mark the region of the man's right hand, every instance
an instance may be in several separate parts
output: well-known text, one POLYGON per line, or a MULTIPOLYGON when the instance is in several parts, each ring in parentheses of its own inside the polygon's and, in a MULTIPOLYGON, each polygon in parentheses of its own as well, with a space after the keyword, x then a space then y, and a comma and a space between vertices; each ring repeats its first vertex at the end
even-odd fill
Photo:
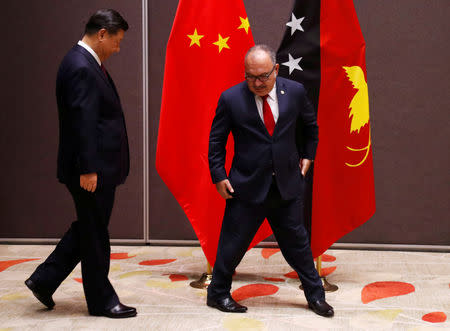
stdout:
POLYGON ((97 187, 97 173, 91 173, 87 174, 84 174, 80 175, 80 186, 84 189, 89 192, 95 192, 95 191, 97 187))
POLYGON ((225 179, 217 183, 216 184, 216 188, 220 195, 225 199, 229 199, 234 198, 227 192, 227 188, 229 192, 234 193, 234 190, 230 183, 228 179, 225 179))

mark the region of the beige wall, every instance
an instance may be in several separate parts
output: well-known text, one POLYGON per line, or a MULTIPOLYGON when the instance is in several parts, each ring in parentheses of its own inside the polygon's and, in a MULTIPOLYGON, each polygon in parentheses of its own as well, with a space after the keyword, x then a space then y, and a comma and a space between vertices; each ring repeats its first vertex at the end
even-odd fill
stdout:
MULTIPOLYGON (((140 0, 126 1, 32 1, 26 2, 28 7, 10 2, 4 5, 5 19, 1 22, 4 34, 0 56, 2 62, 1 99, 3 129, 0 134, 1 165, 4 176, 0 192, 0 238, 59 238, 75 215, 70 197, 55 178, 57 138, 57 121, 54 97, 54 80, 58 64, 64 54, 80 36, 84 24, 90 13, 101 7, 117 8, 130 23, 131 28, 127 34, 121 53, 106 63, 118 87, 125 110, 130 139, 132 168, 128 183, 119 189, 111 223, 112 238, 144 239, 143 153, 142 17, 142 4, 140 0)), ((355 5, 367 46, 367 65, 370 99, 377 211, 371 220, 344 238, 339 242, 450 245, 449 208, 449 118, 450 100, 448 96, 450 47, 448 43, 450 8, 447 0, 354 0, 355 5)), ((157 174, 154 165, 164 64, 164 52, 178 0, 148 0, 149 39, 149 113, 148 130, 149 158, 149 208, 148 239, 193 240, 195 235, 182 211, 157 174)), ((289 17, 293 1, 244 0, 256 42, 263 42, 277 48, 283 35, 284 24, 289 17)))

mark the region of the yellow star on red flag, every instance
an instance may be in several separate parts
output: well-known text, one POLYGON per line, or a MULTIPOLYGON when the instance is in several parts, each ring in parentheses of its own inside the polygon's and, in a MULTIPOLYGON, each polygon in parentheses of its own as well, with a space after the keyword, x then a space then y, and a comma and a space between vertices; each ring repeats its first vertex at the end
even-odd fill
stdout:
MULTIPOLYGON (((210 222, 223 216, 223 200, 214 190, 207 162, 199 165, 199 160, 203 160, 208 148, 202 143, 209 134, 213 111, 217 105, 218 97, 225 89, 241 82, 243 74, 242 67, 244 57, 248 49, 255 44, 250 28, 247 35, 243 30, 237 29, 240 24, 239 17, 247 18, 243 0, 177 0, 178 5, 166 51, 166 59, 164 69, 164 79, 155 163, 158 173, 181 206, 197 235, 209 264, 214 265, 220 231, 221 222, 210 222), (183 177, 186 172, 190 174, 187 179, 183 177), (183 80, 180 84, 180 76, 183 80)), ((271 228, 266 221, 258 231, 250 246, 254 245, 271 234, 271 228)), ((228 146, 227 155, 230 162, 233 156, 233 149, 228 146)))
POLYGON ((245 30, 248 35, 248 30, 250 26, 249 22, 248 17, 244 19, 245 18, 239 17, 240 21, 241 21, 241 25, 237 28, 240 29, 245 29, 245 30))
POLYGON ((219 53, 221 52, 223 48, 225 48, 230 49, 230 48, 227 44, 229 37, 223 38, 222 37, 219 33, 218 35, 218 41, 214 42, 213 44, 219 47, 219 53))
POLYGON ((195 44, 199 46, 200 48, 200 39, 204 37, 204 35, 200 35, 197 33, 197 29, 195 27, 194 33, 191 35, 187 35, 187 36, 191 41, 189 47, 190 47, 195 44))

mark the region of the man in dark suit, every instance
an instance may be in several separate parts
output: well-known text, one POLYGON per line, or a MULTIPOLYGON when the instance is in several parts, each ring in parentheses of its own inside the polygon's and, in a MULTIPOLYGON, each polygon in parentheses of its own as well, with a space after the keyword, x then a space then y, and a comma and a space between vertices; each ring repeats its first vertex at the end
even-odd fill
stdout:
POLYGON ((226 312, 245 312, 248 308, 235 302, 230 294, 233 273, 243 257, 255 234, 265 218, 269 221, 284 257, 299 276, 310 308, 319 315, 330 317, 334 314, 333 308, 326 303, 322 282, 315 268, 306 232, 303 223, 303 212, 302 189, 304 178, 314 158, 318 139, 318 129, 314 110, 308 100, 303 85, 277 76, 279 66, 276 62, 273 50, 264 45, 256 45, 249 50, 245 58, 245 81, 223 92, 219 100, 209 138, 209 162, 211 175, 219 193, 226 201, 226 205, 212 281, 208 288, 207 305, 226 312), (226 143, 231 131, 234 139, 234 157, 228 177, 225 169, 226 143))
POLYGON ((89 313, 93 315, 115 318, 131 317, 136 315, 136 309, 122 305, 108 278, 110 262, 110 247, 108 225, 113 205, 116 186, 124 183, 129 171, 129 157, 128 142, 123 112, 118 94, 113 81, 103 65, 104 61, 120 50, 120 43, 129 26, 117 11, 107 9, 98 11, 88 20, 83 38, 65 56, 59 68, 56 84, 56 94, 59 118, 59 142, 57 176, 60 182, 65 184, 74 201, 77 217, 49 257, 36 270, 25 283, 37 298, 50 309, 55 305, 51 295, 81 260, 83 285, 89 313))

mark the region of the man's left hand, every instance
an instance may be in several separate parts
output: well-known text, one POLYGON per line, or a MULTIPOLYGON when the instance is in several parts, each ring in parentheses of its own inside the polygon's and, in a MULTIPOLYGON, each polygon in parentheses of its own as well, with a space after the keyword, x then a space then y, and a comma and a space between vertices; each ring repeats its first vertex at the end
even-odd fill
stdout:
POLYGON ((300 166, 302 176, 305 177, 313 161, 308 159, 300 159, 299 168, 300 166))

